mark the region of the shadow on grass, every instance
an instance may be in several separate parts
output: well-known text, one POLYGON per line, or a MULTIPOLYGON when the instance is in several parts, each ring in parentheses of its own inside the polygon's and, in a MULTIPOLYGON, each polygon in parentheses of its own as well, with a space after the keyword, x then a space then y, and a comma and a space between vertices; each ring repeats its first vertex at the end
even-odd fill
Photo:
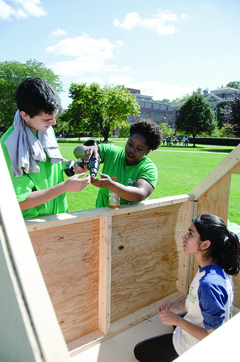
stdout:
POLYGON ((235 147, 218 146, 200 145, 196 145, 194 148, 190 143, 189 146, 179 145, 174 145, 170 146, 162 145, 159 147, 162 149, 169 150, 173 150, 195 151, 211 152, 215 152, 218 153, 218 152, 222 153, 222 152, 226 153, 230 153, 235 147))

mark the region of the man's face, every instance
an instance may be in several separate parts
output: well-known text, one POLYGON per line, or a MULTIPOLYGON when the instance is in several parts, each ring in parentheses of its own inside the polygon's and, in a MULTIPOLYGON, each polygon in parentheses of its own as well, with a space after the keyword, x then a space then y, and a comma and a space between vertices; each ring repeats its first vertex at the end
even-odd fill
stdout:
POLYGON ((43 112, 42 112, 38 115, 37 115, 32 118, 23 111, 21 111, 21 115, 24 120, 31 131, 33 133, 37 131, 46 131, 51 125, 55 125, 57 123, 56 122, 55 118, 58 112, 58 110, 56 110, 50 115, 43 112))

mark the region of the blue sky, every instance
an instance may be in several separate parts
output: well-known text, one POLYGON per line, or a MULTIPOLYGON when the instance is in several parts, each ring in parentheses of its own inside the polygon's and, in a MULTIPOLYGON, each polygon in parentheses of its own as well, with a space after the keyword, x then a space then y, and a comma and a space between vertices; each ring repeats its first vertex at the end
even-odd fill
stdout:
POLYGON ((64 87, 65 92, 60 94, 64 108, 70 101, 68 97, 68 90, 71 82, 97 82, 102 85, 123 84, 129 87, 140 89, 142 94, 152 96, 156 100, 166 98, 172 100, 199 88, 213 90, 232 81, 240 81, 240 49, 239 45, 240 27, 240 0, 187 1, 125 0, 120 1, 98 0, 57 0, 0 0, 0 61, 17 61, 25 63, 29 59, 36 59, 59 75, 64 87))

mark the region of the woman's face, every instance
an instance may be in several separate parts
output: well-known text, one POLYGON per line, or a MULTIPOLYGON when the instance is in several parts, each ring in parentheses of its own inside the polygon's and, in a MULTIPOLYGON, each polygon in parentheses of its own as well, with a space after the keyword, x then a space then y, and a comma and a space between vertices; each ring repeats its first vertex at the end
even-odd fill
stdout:
POLYGON ((184 251, 186 254, 194 254, 194 255, 201 250, 201 246, 202 242, 200 239, 200 236, 194 224, 192 222, 192 224, 188 230, 188 232, 182 237, 183 241, 183 245, 184 251))
POLYGON ((146 140, 144 136, 140 134, 136 133, 134 134, 129 136, 129 138, 125 146, 125 149, 126 163, 128 166, 138 164, 142 158, 150 152, 146 143, 146 140))

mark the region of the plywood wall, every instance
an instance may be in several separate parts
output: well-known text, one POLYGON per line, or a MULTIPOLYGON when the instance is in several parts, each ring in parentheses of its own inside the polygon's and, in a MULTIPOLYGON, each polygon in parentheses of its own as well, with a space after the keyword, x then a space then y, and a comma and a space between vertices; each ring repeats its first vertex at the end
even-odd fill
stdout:
POLYGON ((99 219, 90 221, 35 231, 29 233, 44 279, 66 342, 69 342, 98 329, 98 296, 99 274, 99 219))
POLYGON ((111 286, 111 322, 130 314, 156 301, 177 291, 178 268, 179 266, 177 239, 182 226, 182 204, 172 205, 161 208, 152 209, 113 217, 112 252, 112 266, 111 273, 112 277, 111 286))

